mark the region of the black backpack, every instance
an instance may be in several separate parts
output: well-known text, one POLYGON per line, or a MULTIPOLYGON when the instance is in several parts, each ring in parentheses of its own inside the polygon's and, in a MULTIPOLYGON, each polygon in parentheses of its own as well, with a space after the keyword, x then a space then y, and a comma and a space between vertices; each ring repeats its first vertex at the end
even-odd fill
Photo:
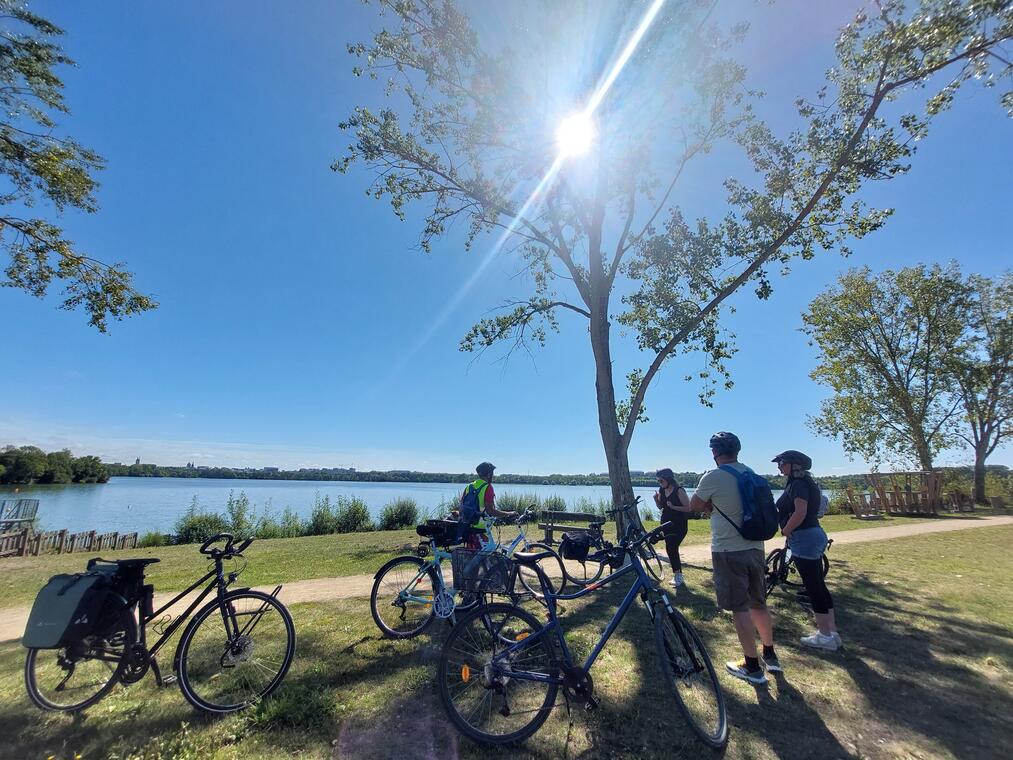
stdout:
POLYGON ((112 587, 110 572, 90 571, 84 573, 55 575, 51 578, 38 594, 32 608, 22 641, 23 646, 30 648, 50 649, 61 648, 78 642, 88 636, 100 631, 103 625, 109 622, 110 603, 119 600, 112 587))
POLYGON ((564 559, 575 560, 581 562, 585 562, 589 553, 591 541, 590 536, 585 532, 566 532, 563 535, 560 545, 560 554, 564 559))

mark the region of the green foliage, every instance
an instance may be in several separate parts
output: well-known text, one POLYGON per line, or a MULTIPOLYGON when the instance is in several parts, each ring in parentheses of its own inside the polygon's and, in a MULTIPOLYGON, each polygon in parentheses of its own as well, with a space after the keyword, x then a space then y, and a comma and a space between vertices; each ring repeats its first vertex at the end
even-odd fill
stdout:
POLYGON ((149 547, 158 547, 170 545, 170 536, 157 531, 149 531, 142 534, 138 541, 138 547, 144 548, 149 547))
POLYGON ((256 516, 254 511, 251 507, 246 493, 241 491, 238 498, 230 491, 225 504, 226 517, 229 527, 228 532, 232 533, 235 538, 244 538, 254 535, 254 527, 256 523, 256 516))
POLYGON ((64 450, 49 453, 45 456, 47 461, 45 473, 38 480, 42 483, 64 484, 72 482, 74 478, 74 462, 70 450, 64 450))
POLYGON ((135 291, 130 274, 118 265, 108 266, 75 249, 59 227, 43 218, 24 218, 24 211, 44 202, 60 213, 68 206, 91 213, 98 209, 94 194, 98 184, 92 174, 103 167, 102 157, 59 132, 56 115, 69 113, 62 94, 63 83, 54 70, 74 63, 54 41, 64 30, 31 12, 18 0, 0 0, 0 151, 0 173, 7 182, 0 200, 0 247, 10 258, 0 285, 16 287, 38 297, 44 296, 55 279, 64 286, 63 309, 85 308, 92 326, 105 333, 109 318, 117 319, 157 307, 155 301, 135 291))
POLYGON ((333 507, 328 496, 321 498, 318 493, 306 530, 308 535, 321 535, 335 533, 347 533, 374 530, 367 506, 359 499, 352 497, 338 496, 333 507))
POLYGON ((384 507, 381 513, 377 530, 395 530, 403 528, 413 527, 419 523, 419 511, 416 501, 408 496, 397 499, 384 507))
POLYGON ((6 446, 0 453, 0 483, 27 484, 34 482, 47 484, 82 483, 96 483, 107 482, 109 475, 107 470, 97 457, 89 456, 74 458, 69 450, 46 453, 34 446, 6 446))
POLYGON ((323 732, 332 729, 337 716, 336 701, 333 692, 323 684, 311 684, 302 683, 293 685, 283 685, 272 698, 259 702, 245 718, 250 727, 262 730, 291 729, 301 731, 323 732))
POLYGON ((202 508, 199 504, 195 495, 189 508, 177 521, 174 528, 175 543, 182 544, 202 543, 218 533, 229 532, 230 526, 228 520, 220 514, 210 512, 202 508))
POLYGON ((821 403, 821 414, 812 421, 818 432, 829 437, 840 437, 847 452, 872 460, 914 464, 924 469, 932 469, 934 456, 953 441, 954 427, 960 416, 953 395, 955 384, 945 369, 960 347, 969 317, 968 291, 955 264, 948 268, 916 266, 873 275, 868 268, 851 270, 840 277, 836 286, 813 300, 804 316, 804 330, 820 349, 819 366, 810 374, 815 381, 832 389, 835 395, 821 403))

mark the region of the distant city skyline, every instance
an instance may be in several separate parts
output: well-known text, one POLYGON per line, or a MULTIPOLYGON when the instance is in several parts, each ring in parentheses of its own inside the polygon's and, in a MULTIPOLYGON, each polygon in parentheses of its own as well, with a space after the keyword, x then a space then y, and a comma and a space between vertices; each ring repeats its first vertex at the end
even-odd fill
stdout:
MULTIPOLYGON (((494 307, 525 292, 514 260, 505 253, 478 267, 495 241, 482 237, 468 253, 460 229, 437 241, 430 256, 416 250, 420 219, 413 210, 404 224, 364 192, 371 178, 360 170, 341 176, 328 168, 349 140, 336 126, 357 105, 375 102, 375 84, 352 75, 345 44, 377 32, 375 8, 355 2, 268 3, 72 4, 44 0, 31 8, 67 30, 60 42, 78 66, 59 70, 70 111, 57 128, 105 157, 96 214, 68 213, 60 218, 69 238, 99 260, 127 262, 139 288, 159 300, 160 309, 112 325, 105 336, 86 326, 84 316, 12 289, 0 289, 0 320, 8 326, 0 384, 0 442, 94 454, 108 461, 288 468, 348 466, 359 469, 467 472, 484 459, 513 474, 586 473, 606 470, 595 405, 594 372, 584 328, 565 315, 544 349, 503 363, 496 352, 477 358, 457 350, 462 335, 494 307), (455 297, 474 278, 467 297, 455 297)), ((817 474, 867 472, 870 463, 848 459, 839 442, 817 436, 808 421, 829 392, 809 379, 817 354, 799 331, 807 303, 852 265, 881 269, 958 259, 965 272, 996 276, 1013 264, 1008 228, 1012 130, 995 90, 964 89, 919 145, 910 175, 869 187, 862 195, 871 205, 896 209, 884 229, 852 244, 852 257, 821 253, 774 280, 771 299, 759 302, 748 288, 733 298, 727 324, 737 337, 738 352, 727 361, 736 386, 717 392, 712 409, 697 403, 697 386, 682 379, 706 368, 695 354, 672 359, 652 386, 646 401, 649 423, 638 426, 630 450, 631 465, 699 472, 713 466, 706 443, 712 432, 731 429, 744 441, 741 460, 765 472, 775 453, 791 447, 810 454, 817 474)), ((797 126, 794 98, 815 93, 831 65, 837 30, 862 2, 818 3, 790 0, 736 8, 754 24, 740 52, 752 85, 768 92, 757 108, 779 135, 797 126)), ((675 198, 688 215, 720 216, 725 210, 723 181, 740 166, 720 149, 689 171, 675 198)), ((619 380, 645 358, 617 324, 613 356, 619 380)), ((967 449, 940 454, 938 465, 971 463, 967 449)), ((1013 447, 997 450, 987 463, 1013 466, 1013 447)), ((470 6, 496 20, 493 5, 470 6)), ((635 76, 635 56, 622 76, 635 76)))

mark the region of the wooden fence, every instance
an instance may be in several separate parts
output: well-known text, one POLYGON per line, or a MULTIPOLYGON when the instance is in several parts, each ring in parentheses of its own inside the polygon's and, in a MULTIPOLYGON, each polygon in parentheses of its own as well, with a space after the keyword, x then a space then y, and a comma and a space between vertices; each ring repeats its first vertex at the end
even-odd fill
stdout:
POLYGON ((95 531, 72 533, 66 530, 34 533, 28 527, 19 531, 4 533, 0 533, 0 557, 17 556, 38 556, 42 554, 56 554, 76 552, 95 552, 109 550, 133 549, 137 546, 138 536, 137 532, 121 534, 117 532, 100 534, 95 531))

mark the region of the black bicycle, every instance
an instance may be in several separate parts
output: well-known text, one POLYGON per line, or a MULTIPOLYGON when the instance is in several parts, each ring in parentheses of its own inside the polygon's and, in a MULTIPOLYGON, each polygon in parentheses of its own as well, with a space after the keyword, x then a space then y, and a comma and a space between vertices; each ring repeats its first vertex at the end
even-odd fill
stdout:
POLYGON ((185 698, 199 710, 220 714, 238 711, 271 694, 283 681, 295 653, 295 631, 289 612, 277 598, 281 585, 268 594, 247 588, 229 589, 245 567, 237 565, 253 538, 235 545, 233 535, 222 533, 203 543, 199 551, 210 558, 214 566, 200 579, 155 611, 153 586, 144 583, 145 567, 160 560, 151 558, 108 561, 97 557, 88 561, 88 571, 108 575, 103 605, 87 634, 58 648, 29 648, 25 665, 25 682, 29 697, 42 710, 77 711, 96 703, 118 683, 127 685, 140 681, 150 668, 159 687, 177 682, 185 698), (177 629, 188 619, 173 656, 173 675, 162 675, 155 656, 177 629), (207 582, 207 586, 175 620, 166 611, 207 582), (146 640, 149 625, 160 638, 149 648, 146 640), (238 561, 231 572, 225 573, 223 562, 238 561), (215 598, 204 605, 205 599, 214 593, 215 598))
MULTIPOLYGON (((766 557, 765 576, 765 596, 769 596, 777 586, 790 587, 804 592, 804 587, 793 556, 791 550, 785 545, 784 547, 772 550, 766 557)), ((829 539, 821 561, 822 574, 824 578, 828 575, 830 564, 826 554, 833 542, 833 539, 829 539)))

